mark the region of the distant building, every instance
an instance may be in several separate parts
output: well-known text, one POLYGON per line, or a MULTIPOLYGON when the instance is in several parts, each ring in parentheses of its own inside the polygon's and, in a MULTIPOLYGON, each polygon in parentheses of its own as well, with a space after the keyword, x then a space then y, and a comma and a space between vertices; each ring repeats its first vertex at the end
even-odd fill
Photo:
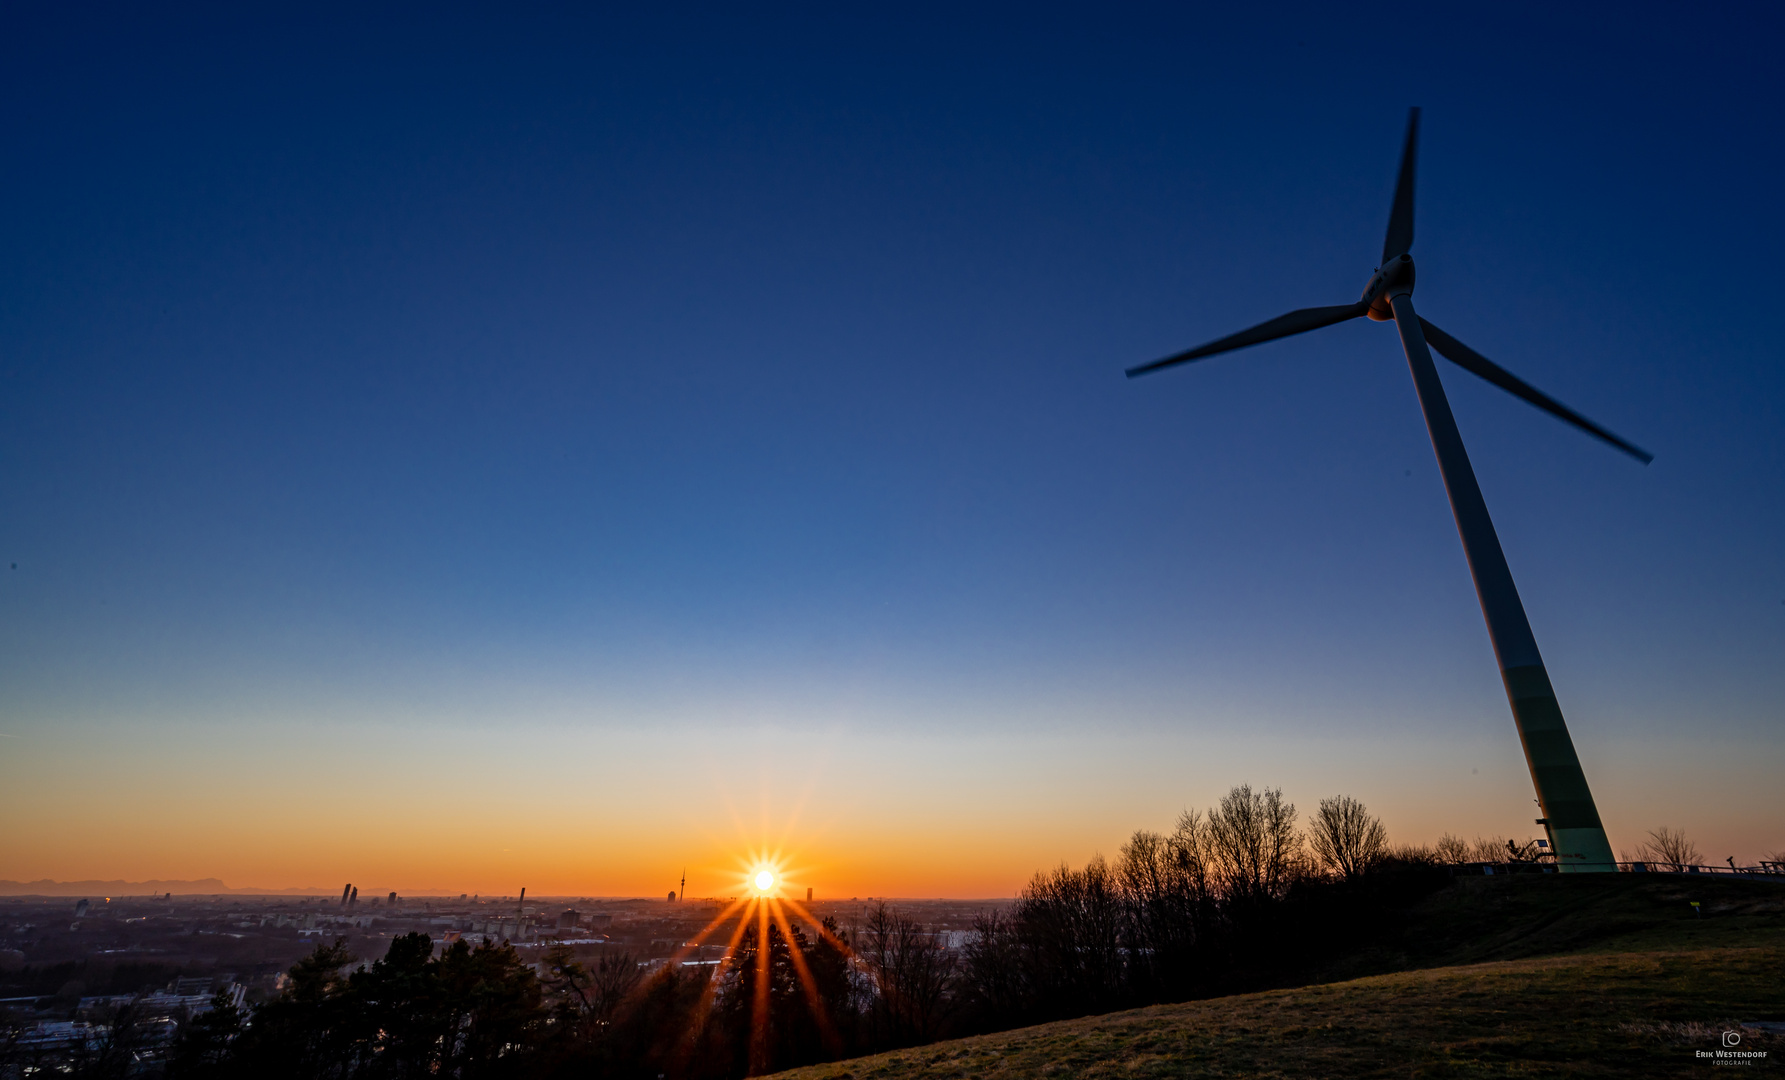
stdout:
MULTIPOLYGON (((177 1014, 183 1011, 193 1016, 210 1010, 215 999, 211 988, 212 980, 206 979, 179 979, 169 990, 148 995, 135 999, 135 1006, 149 1016, 177 1014), (182 988, 201 986, 203 991, 182 992, 182 988)), ((242 1008, 245 1000, 246 987, 239 983, 232 983, 222 989, 227 1001, 236 1008, 242 1008)))
POLYGON ((83 917, 89 909, 90 901, 83 898, 76 903, 74 915, 77 919, 83 917))
POLYGON ((34 1027, 24 1031, 17 1037, 16 1044, 20 1049, 43 1050, 66 1049, 98 1049, 109 1029, 101 1025, 92 1025, 83 1021, 39 1021, 34 1027))
POLYGON ((575 909, 568 909, 559 914, 556 925, 559 930, 574 929, 579 925, 580 915, 575 909))

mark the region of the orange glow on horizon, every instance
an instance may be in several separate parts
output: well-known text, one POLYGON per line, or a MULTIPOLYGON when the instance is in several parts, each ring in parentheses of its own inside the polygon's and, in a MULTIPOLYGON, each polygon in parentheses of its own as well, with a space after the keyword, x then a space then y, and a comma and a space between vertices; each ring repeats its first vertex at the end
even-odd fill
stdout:
MULTIPOLYGON (((150 734, 77 725, 0 743, 0 809, 9 825, 0 848, 0 875, 16 891, 33 882, 68 883, 74 895, 207 894, 230 890, 266 890, 335 897, 351 881, 366 895, 449 896, 568 898, 663 898, 668 891, 721 902, 762 895, 750 879, 765 868, 775 873, 774 896, 827 904, 868 897, 1009 900, 1038 870, 1114 852, 1137 828, 1167 830, 1183 808, 1210 806, 1239 778, 1268 778, 1304 809, 1340 789, 1363 798, 1398 843, 1431 843, 1439 833, 1525 835, 1529 777, 1515 752, 1462 788, 1443 777, 1450 751, 1432 752, 1413 773, 1389 765, 1398 743, 1364 741, 1370 763, 1359 767, 1337 743, 1317 743, 1319 766, 1287 760, 1268 739, 1258 749, 1216 741, 1193 753, 1174 742, 1128 739, 1023 744, 1020 766, 991 768, 988 748, 968 734, 944 747, 922 738, 857 735, 848 753, 899 763, 882 774, 836 765, 847 754, 820 734, 765 738, 756 730, 709 732, 688 762, 625 734, 551 733, 570 757, 628 756, 655 765, 589 785, 540 784, 537 762, 498 738, 472 755, 453 739, 415 742, 410 728, 372 726, 351 735, 360 751, 343 757, 327 749, 349 734, 339 727, 319 741, 278 742, 230 728, 176 725, 150 734), (651 778, 686 765, 688 794, 665 801, 651 778), (305 782, 268 781, 267 761, 305 782), (897 754, 922 750, 924 774, 897 754), (1071 759, 1071 769, 1056 768, 1042 751, 1071 759), (241 806, 241 813, 217 814, 218 803, 241 806)), ((1754 760, 1733 763, 1731 802, 1679 820, 1744 864, 1776 844, 1761 810, 1777 803, 1754 760)), ((1607 786, 1608 818, 1622 823, 1614 837, 1639 835, 1653 787, 1670 774, 1637 772, 1607 786)))

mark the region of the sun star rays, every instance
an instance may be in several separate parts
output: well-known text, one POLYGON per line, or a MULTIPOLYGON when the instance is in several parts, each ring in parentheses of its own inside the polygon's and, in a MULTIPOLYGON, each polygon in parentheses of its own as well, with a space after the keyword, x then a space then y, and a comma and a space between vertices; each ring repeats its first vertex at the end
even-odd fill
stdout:
POLYGON ((747 853, 736 861, 740 896, 726 899, 720 911, 675 951, 665 971, 677 971, 728 929, 722 952, 700 992, 700 1015, 710 1017, 718 994, 728 978, 737 978, 739 987, 748 986, 750 1027, 748 1054, 751 1074, 764 1070, 772 1058, 771 999, 776 990, 777 935, 785 947, 787 963, 802 1001, 828 1050, 839 1053, 843 1043, 834 1019, 828 1015, 819 981, 801 945, 812 941, 835 951, 852 964, 854 956, 844 940, 790 894, 804 887, 805 870, 790 864, 783 850, 762 848, 747 853), (745 941, 754 931, 754 943, 745 941))

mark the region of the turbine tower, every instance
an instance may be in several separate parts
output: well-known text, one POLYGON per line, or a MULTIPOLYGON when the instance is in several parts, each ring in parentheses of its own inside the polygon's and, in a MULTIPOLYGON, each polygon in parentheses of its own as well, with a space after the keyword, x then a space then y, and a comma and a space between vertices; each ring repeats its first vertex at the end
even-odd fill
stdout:
POLYGON ((1503 552, 1432 359, 1430 349, 1476 375, 1647 464, 1652 456, 1518 379, 1416 313, 1412 301, 1415 276, 1412 257, 1414 177, 1420 110, 1410 110, 1404 148, 1381 260, 1359 300, 1353 304, 1297 310, 1216 341, 1126 371, 1130 378, 1198 359, 1329 326, 1358 317, 1395 322, 1454 515, 1530 771, 1552 851, 1563 872, 1615 871, 1614 857, 1503 552))

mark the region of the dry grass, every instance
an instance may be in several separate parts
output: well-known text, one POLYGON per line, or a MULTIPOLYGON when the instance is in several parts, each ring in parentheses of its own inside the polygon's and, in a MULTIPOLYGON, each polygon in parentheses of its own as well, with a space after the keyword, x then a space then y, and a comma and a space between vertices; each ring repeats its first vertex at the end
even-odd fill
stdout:
MULTIPOLYGON (((1403 972, 1322 985, 1148 1008, 1044 1025, 782 1073, 789 1080, 917 1080, 921 1078, 994 1077, 1000 1080, 1185 1077, 1487 1077, 1683 1075, 1714 1067, 1694 1053, 1721 1049, 1721 1033, 1737 1021, 1785 1020, 1785 938, 1769 933, 1770 941, 1742 947, 1615 953, 1598 952, 1403 972)), ((1771 1052, 1756 1068, 1775 1068, 1785 1039, 1764 1030, 1748 1029, 1742 1047, 1771 1052)))

